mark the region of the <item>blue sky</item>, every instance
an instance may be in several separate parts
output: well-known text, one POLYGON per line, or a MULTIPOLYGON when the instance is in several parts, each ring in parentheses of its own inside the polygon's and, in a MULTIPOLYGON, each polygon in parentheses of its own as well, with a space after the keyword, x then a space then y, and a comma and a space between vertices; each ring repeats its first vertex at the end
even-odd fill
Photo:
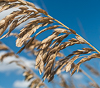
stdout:
MULTIPOLYGON (((45 10, 52 16, 60 21, 70 28, 74 29, 78 34, 82 36, 94 46, 100 51, 100 0, 28 0, 28 1, 32 2, 41 8, 45 10)), ((6 60, 4 64, 2 67, 3 69, 3 66, 5 70, 3 71, 0 69, 0 88, 25 88, 25 85, 24 87, 20 86, 14 86, 16 85, 20 85, 21 82, 26 85, 28 83, 24 83, 23 80, 24 78, 21 73, 23 72, 20 70, 21 69, 16 67, 16 69, 11 68, 12 66, 8 67, 8 71, 6 68, 6 64, 5 66, 6 60)), ((16 52, 20 49, 15 46, 15 39, 14 37, 10 37, 8 38, 2 39, 2 43, 3 42, 7 45, 13 50, 16 52)), ((95 59, 90 61, 86 63, 88 63, 94 67, 98 68, 99 73, 100 71, 100 61, 99 59, 95 59)), ((73 81, 79 82, 77 81, 83 82, 84 80, 88 80, 84 75, 79 73, 79 74, 76 73, 74 77, 75 80, 73 81)), ((26 62, 28 59, 29 63, 30 63, 33 58, 35 58, 36 57, 32 56, 31 57, 25 54, 25 52, 22 52, 20 55, 22 59, 23 57, 26 62)), ((98 84, 100 83, 100 77, 96 77, 91 74, 91 75, 98 84)), ((72 51, 72 48, 69 48, 65 50, 67 51, 62 51, 66 53, 63 54, 65 54, 72 51)), ((69 74, 63 73, 67 80, 69 74)), ((1 14, 0 16, 0 20, 6 13, 7 12, 1 14)), ((82 66, 85 70, 86 71, 90 74, 90 73, 87 69, 82 66)), ((0 51, 0 56, 3 53, 5 53, 0 51)), ((80 49, 80 47, 76 47, 76 49, 80 49)), ((34 71, 38 74, 38 71, 35 70, 34 71)), ((17 28, 16 32, 20 31, 17 28)), ((1 67, 2 62, 1 64, 0 62, 0 67, 1 67)), ((19 29, 21 28, 20 26, 19 29)), ((41 39, 40 37, 39 39, 41 39)), ((84 47, 83 45, 82 47, 84 47)), ((14 66, 16 65, 12 65, 14 66)), ((34 67, 32 68, 34 69, 34 67)))

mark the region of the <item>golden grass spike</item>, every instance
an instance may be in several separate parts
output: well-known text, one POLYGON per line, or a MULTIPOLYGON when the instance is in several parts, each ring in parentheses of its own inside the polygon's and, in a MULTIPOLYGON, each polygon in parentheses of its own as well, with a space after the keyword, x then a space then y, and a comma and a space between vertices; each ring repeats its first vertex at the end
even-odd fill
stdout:
POLYGON ((1 39, 9 35, 15 28, 18 21, 19 20, 14 20, 12 24, 11 23, 10 28, 8 32, 0 38, 1 39))
POLYGON ((22 5, 21 3, 13 3, 11 4, 6 4, 3 6, 2 7, 0 10, 0 12, 5 11, 3 10, 8 10, 9 9, 18 7, 22 5))
POLYGON ((68 63, 65 68, 66 72, 70 71, 71 69, 72 62, 73 64, 75 60, 78 59, 79 55, 77 55, 75 56, 71 59, 68 61, 68 63))
POLYGON ((52 65, 53 67, 54 62, 54 58, 52 57, 56 54, 52 54, 54 55, 51 55, 46 65, 45 69, 46 69, 50 66, 52 65))
POLYGON ((75 66, 71 74, 72 76, 74 74, 76 70, 78 71, 81 64, 85 62, 94 58, 100 58, 100 54, 94 53, 90 55, 86 58, 82 58, 75 66))
POLYGON ((55 29, 56 28, 60 26, 58 25, 53 25, 55 26, 51 26, 47 28, 43 29, 36 34, 35 37, 43 32, 47 30, 55 29))
POLYGON ((67 30, 63 28, 58 28, 54 29, 55 32, 62 33, 68 33, 68 30, 67 30))
POLYGON ((58 63, 58 64, 56 63, 55 68, 57 67, 57 69, 55 70, 56 74, 60 74, 62 71, 62 68, 67 64, 67 62, 58 63), (57 66, 58 66, 58 67, 57 66))
POLYGON ((10 5, 8 4, 7 4, 1 8, 0 11, 1 12, 5 10, 9 9, 10 5))
MULTIPOLYGON (((17 23, 17 27, 18 26, 22 23, 26 21, 31 18, 35 18, 40 16, 41 15, 36 15, 34 14, 29 16, 25 18, 24 18, 17 23)), ((21 31, 21 30, 20 29, 20 31, 21 31)))
POLYGON ((25 6, 21 6, 20 8, 19 6, 19 9, 24 10, 30 9, 29 8, 25 6))
POLYGON ((5 18, 1 20, 0 23, 0 29, 4 27, 5 22, 5 18))
POLYGON ((18 22, 18 20, 14 20, 10 26, 10 28, 8 32, 8 35, 15 29, 16 25, 18 22))
POLYGON ((40 75, 41 75, 44 70, 44 63, 41 59, 40 63, 39 67, 38 67, 40 75))
POLYGON ((58 33, 53 33, 53 34, 44 39, 41 43, 41 44, 45 44, 51 42, 54 38, 58 36, 58 33))
POLYGON ((53 39, 55 40, 50 47, 54 46, 56 43, 61 43, 64 39, 65 38, 69 35, 68 34, 64 34, 64 35, 59 36, 53 39))
POLYGON ((33 74, 29 74, 25 79, 27 81, 28 81, 33 78, 33 74))
POLYGON ((42 56, 42 51, 40 51, 36 58, 36 64, 35 68, 38 68, 40 65, 41 61, 43 61, 42 56))
POLYGON ((22 11, 16 11, 8 15, 3 19, 5 20, 4 23, 5 23, 4 26, 0 31, 0 37, 11 23, 13 18, 14 19, 18 14, 22 13, 22 11))
POLYGON ((47 22, 49 25, 50 19, 49 19, 45 17, 43 18, 41 20, 41 18, 34 20, 33 20, 26 25, 26 27, 20 30, 22 32, 18 35, 20 36, 23 36, 24 35, 24 31, 25 33, 33 28, 37 25, 39 24, 37 23, 42 23, 44 27, 45 25, 46 27, 47 22))
POLYGON ((54 77, 55 71, 52 71, 53 67, 54 67, 54 63, 56 55, 56 53, 55 53, 51 55, 50 56, 48 60, 46 65, 44 74, 42 78, 44 78, 45 81, 45 78, 48 78, 48 82, 50 82, 54 77))
POLYGON ((72 33, 76 35, 76 34, 75 30, 73 30, 69 28, 69 29, 71 32, 72 33))
POLYGON ((31 7, 35 9, 36 8, 34 4, 27 1, 26 0, 26 4, 31 7))
POLYGON ((76 36, 77 39, 81 42, 86 43, 82 37, 80 36, 76 36))
MULTIPOLYGON (((34 25, 34 27, 29 31, 28 32, 26 31, 27 32, 23 34, 23 35, 22 37, 21 34, 20 35, 21 37, 18 37, 17 41, 16 39, 16 45, 17 47, 21 47, 27 39, 28 38, 34 33, 35 33, 35 32, 38 28, 42 27, 42 24, 38 24, 40 25, 34 25)), ((23 33, 23 32, 22 31, 22 33, 23 33)))
POLYGON ((25 5, 27 5, 27 2, 23 0, 18 0, 19 2, 25 5))
POLYGON ((48 15, 48 14, 45 10, 41 9, 35 8, 39 13, 44 13, 42 14, 48 15))
MULTIPOLYGON (((31 51, 38 47, 40 44, 42 42, 35 39, 30 46, 25 49, 30 50, 31 50, 31 51)), ((36 56, 37 56, 37 55, 36 54, 36 56)))
POLYGON ((60 52, 58 52, 57 55, 57 57, 64 57, 64 54, 60 52))
POLYGON ((23 76, 27 76, 31 73, 29 71, 25 71, 24 73, 23 71, 23 76))

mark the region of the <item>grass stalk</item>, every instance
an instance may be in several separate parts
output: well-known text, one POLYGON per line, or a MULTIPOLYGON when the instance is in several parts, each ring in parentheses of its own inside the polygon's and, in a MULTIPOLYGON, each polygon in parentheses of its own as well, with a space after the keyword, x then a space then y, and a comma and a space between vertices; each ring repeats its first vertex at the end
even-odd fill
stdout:
MULTIPOLYGON (((86 40, 78 34, 76 32, 75 36, 76 34, 79 38, 80 37, 91 47, 98 53, 100 54, 100 51, 99 51, 92 45, 86 40)), ((71 29, 56 19, 49 15, 46 15, 49 17, 53 19, 58 23, 62 25, 64 27, 68 29, 71 29)))

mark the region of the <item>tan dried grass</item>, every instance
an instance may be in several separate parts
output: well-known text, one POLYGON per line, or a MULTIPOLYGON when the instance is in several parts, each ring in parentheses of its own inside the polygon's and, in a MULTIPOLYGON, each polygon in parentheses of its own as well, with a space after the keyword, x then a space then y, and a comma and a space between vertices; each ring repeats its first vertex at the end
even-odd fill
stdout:
MULTIPOLYGON (((36 58, 36 68, 38 68, 40 74, 44 73, 43 76, 44 79, 47 78, 49 82, 50 81, 53 79, 55 74, 59 74, 63 71, 69 72, 68 71, 72 70, 72 65, 73 65, 75 60, 79 58, 81 56, 83 56, 79 62, 75 65, 73 66, 73 70, 71 74, 72 76, 76 71, 77 70, 78 72, 81 64, 94 58, 100 58, 100 52, 93 46, 87 41, 78 34, 74 31, 76 30, 71 29, 56 19, 55 19, 48 14, 45 10, 36 8, 34 4, 26 1, 21 0, 17 0, 19 1, 17 3, 16 0, 1 0, 0 3, 1 8, 0 11, 1 12, 8 9, 18 7, 20 8, 16 11, 15 11, 8 15, 0 21, 0 33, 1 39, 10 35, 13 30, 19 25, 24 22, 28 20, 28 19, 35 18, 35 19, 28 23, 24 28, 20 30, 20 33, 15 37, 17 37, 16 44, 17 47, 22 47, 20 46, 25 45, 17 52, 20 53, 23 49, 27 49, 33 51, 33 55, 34 53, 37 57, 36 58), (92 48, 82 48, 82 50, 78 50, 74 51, 70 54, 62 59, 61 59, 57 61, 55 60, 57 56, 60 56, 57 54, 60 54, 60 51, 70 46, 74 46, 76 44, 86 44, 90 46, 92 48), (36 37, 43 32, 49 30, 51 30, 54 29, 54 32, 46 38, 41 41, 36 41, 36 37), (62 41, 67 38, 70 34, 71 35, 74 34, 76 38, 72 38, 65 42, 62 41), (10 25, 10 29, 9 29, 8 33, 3 36, 2 36, 3 34, 9 25, 10 25), (38 28, 44 28, 38 32, 39 33, 34 34, 38 28), (58 25, 54 25, 52 26, 49 24, 52 24, 57 21, 58 25), (33 8, 33 10, 29 10, 28 6, 33 8), (45 16, 43 17, 39 17, 43 15, 40 14, 44 14, 45 16), (34 51, 35 47, 38 51, 34 51), (88 57, 84 57, 84 55, 88 55, 86 56, 88 57), (91 53, 91 55, 89 55, 87 54, 91 53), (20 6, 22 7, 19 7, 20 6)), ((5 56, 14 55, 8 53, 8 54, 1 57, 1 59, 2 61, 5 56)), ((29 80, 32 76, 31 74, 27 80, 29 80)), ((34 80, 32 85, 33 87, 34 82, 34 80)), ((23 65, 22 68, 24 68, 23 65)), ((21 64, 16 64, 19 65, 21 64)))

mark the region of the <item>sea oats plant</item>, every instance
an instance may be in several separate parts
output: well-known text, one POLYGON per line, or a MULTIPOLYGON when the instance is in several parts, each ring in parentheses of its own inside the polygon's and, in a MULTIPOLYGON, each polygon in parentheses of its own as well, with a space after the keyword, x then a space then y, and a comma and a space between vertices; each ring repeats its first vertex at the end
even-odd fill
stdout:
MULTIPOLYGON (((19 0, 0 0, 0 12, 2 12, 11 8, 18 8, 18 10, 14 11, 8 15, 0 21, 0 34, 1 38, 0 39, 13 35, 17 37, 16 42, 16 46, 21 48, 18 52, 17 54, 23 52, 21 51, 25 49, 28 51, 37 56, 36 59, 36 63, 35 68, 38 68, 40 74, 44 73, 43 74, 43 82, 47 77, 47 79, 49 82, 53 80, 55 74, 60 75, 63 83, 61 84, 66 88, 70 88, 64 81, 64 80, 60 74, 61 74, 62 71, 71 72, 71 76, 72 75, 76 72, 76 70, 83 73, 89 78, 93 81, 93 86, 96 86, 94 87, 99 88, 98 84, 85 72, 80 68, 80 65, 87 61, 88 61, 94 58, 100 58, 100 52, 93 46, 91 44, 78 34, 72 29, 68 27, 56 19, 50 16, 45 10, 37 8, 34 4, 27 1, 19 0), (80 45, 82 44, 86 44, 90 47, 83 47, 83 48, 79 50, 73 50, 73 52, 67 56, 64 56, 64 54, 60 52, 62 50, 70 46, 74 46, 76 44, 80 45), (22 29, 21 29, 19 34, 16 34, 10 33, 21 24, 29 19, 33 19, 22 29), (42 33, 49 30, 55 30, 50 32, 53 33, 47 37, 43 36, 46 38, 41 41, 37 40, 37 36, 38 36, 42 33), (81 57, 81 60, 76 64, 73 62, 81 57), (4 35, 3 35, 6 30, 8 27, 9 25, 9 29, 8 32, 4 35), (69 38, 70 35, 74 35, 75 37, 70 39, 69 38), (56 60, 57 57, 63 57, 60 59, 56 60), (68 39, 67 41, 62 41, 66 39, 68 39), (36 31, 39 30, 38 32, 36 31)), ((25 69, 24 75, 26 78, 26 80, 30 80, 33 77, 35 73, 33 71, 22 64, 21 65, 21 60, 17 61, 13 61, 9 63, 15 62, 18 65, 25 69)), ((42 83, 41 79, 39 79, 35 74, 36 79, 33 80, 30 86, 30 88, 33 88, 35 84, 37 87, 35 88, 37 88, 42 85, 46 87, 44 83, 42 83)), ((4 58, 8 56, 12 56, 13 55, 18 57, 14 52, 10 52, 0 57, 0 59, 2 62, 4 58)), ((99 72, 95 70, 90 66, 87 64, 84 65, 93 73, 97 75, 99 75, 99 72)), ((10 48, 6 47, 8 46, 2 45, 4 47, 0 47, 0 50, 7 50, 10 48)))

